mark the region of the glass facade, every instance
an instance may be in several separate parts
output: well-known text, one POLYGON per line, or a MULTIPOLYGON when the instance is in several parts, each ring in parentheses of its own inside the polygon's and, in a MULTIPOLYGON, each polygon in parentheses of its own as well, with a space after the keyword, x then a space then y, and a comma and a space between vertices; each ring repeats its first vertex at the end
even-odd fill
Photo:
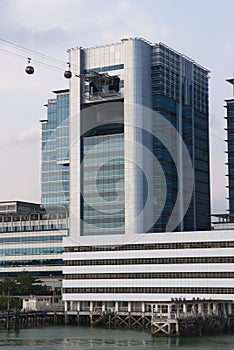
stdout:
POLYGON ((15 212, 10 214, 0 214, 0 254, 1 258, 0 267, 0 277, 10 275, 16 275, 24 271, 30 270, 33 275, 40 275, 40 277, 55 276, 62 276, 62 254, 64 250, 63 245, 63 238, 68 235, 68 211, 47 212, 39 211, 30 213, 19 213, 15 212))
POLYGON ((42 138, 41 161, 41 202, 43 207, 47 210, 68 208, 69 204, 69 90, 56 91, 57 98, 48 100, 47 120, 42 122, 42 138))
POLYGON ((110 125, 110 129, 112 129, 112 133, 104 127, 101 131, 105 135, 92 136, 96 134, 94 130, 89 135, 82 138, 82 164, 81 168, 82 174, 81 178, 82 186, 81 206, 82 210, 81 221, 82 219, 82 236, 90 235, 111 234, 119 234, 124 233, 125 222, 124 213, 125 200, 124 191, 124 133, 115 133, 116 129, 110 125))
MULTIPOLYGON (((209 151, 208 84, 208 71, 180 54, 162 44, 153 45, 152 58, 152 85, 153 109, 158 112, 171 123, 182 137, 190 156, 192 162, 194 174, 194 189, 190 204, 182 223, 177 228, 177 230, 187 231, 192 230, 210 230, 210 196, 209 173, 209 151)), ((154 226, 153 231, 158 232, 165 231, 177 198, 179 177, 178 168, 167 149, 158 139, 154 139, 153 144, 153 150, 162 167, 165 177, 167 185, 167 191, 166 202, 162 214, 154 226)), ((160 196, 160 175, 156 170, 155 175, 154 191, 160 196)), ((183 191, 186 192, 186 187, 188 182, 186 178, 187 175, 184 166, 180 161, 183 177, 183 191)), ((176 140, 170 140, 174 145, 177 150, 178 160, 181 158, 179 145, 176 140)), ((158 128, 157 120, 154 120, 154 128, 158 128)))
MULTIPOLYGON (((228 175, 229 195, 229 210, 230 214, 234 214, 234 99, 232 98, 233 99, 226 100, 227 118, 227 133, 228 159, 228 175)), ((226 80, 234 86, 234 78, 226 80)))

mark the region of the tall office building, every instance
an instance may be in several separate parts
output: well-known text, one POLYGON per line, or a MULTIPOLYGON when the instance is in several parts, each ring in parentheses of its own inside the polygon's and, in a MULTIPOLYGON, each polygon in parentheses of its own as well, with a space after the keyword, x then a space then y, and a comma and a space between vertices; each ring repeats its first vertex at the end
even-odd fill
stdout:
MULTIPOLYGON (((233 221, 234 209, 234 97, 230 99, 225 100, 226 104, 227 114, 226 118, 227 120, 227 144, 228 166, 228 179, 229 197, 228 195, 229 203, 229 215, 231 215, 231 221, 233 221)), ((230 83, 233 85, 233 90, 234 88, 234 78, 231 78, 226 80, 230 83)))
MULTIPOLYGON (((70 218, 69 237, 64 238, 63 298, 67 312, 92 314, 96 307, 101 308, 103 312, 109 308, 118 312, 137 310, 146 311, 146 302, 193 296, 205 298, 211 295, 230 295, 234 289, 220 289, 220 281, 214 281, 213 264, 221 261, 218 250, 210 243, 213 239, 210 232, 201 231, 193 234, 193 230, 210 230, 209 149, 208 124, 208 87, 209 71, 183 55, 162 44, 152 44, 142 39, 122 39, 120 43, 91 48, 75 48, 69 50, 72 76, 70 83, 70 218), (200 264, 204 264, 205 275, 200 272, 200 264), (171 231, 189 231, 173 233, 171 231)), ((224 285, 230 287, 230 280, 224 285)))
MULTIPOLYGON (((197 64, 192 60, 162 44, 157 44, 152 46, 152 106, 153 110, 158 111, 177 131, 182 138, 184 144, 188 151, 192 164, 194 180, 193 191, 187 211, 183 211, 184 218, 178 226, 178 231, 199 230, 205 230, 210 229, 210 195, 209 162, 209 126, 208 77, 209 71, 197 64)), ((191 174, 188 174, 185 168, 185 155, 182 149, 178 137, 177 144, 173 139, 172 146, 177 148, 176 162, 166 148, 159 139, 155 139, 153 150, 162 167, 165 175, 167 188, 167 194, 164 208, 159 219, 155 224, 154 231, 165 231, 167 226, 168 220, 172 214, 179 191, 181 191, 179 209, 183 206, 190 181, 191 174)), ((156 117, 154 121, 156 128, 158 124, 156 117)), ((159 186, 155 180, 154 187, 159 186)), ((170 138, 170 132, 165 135, 170 138)))
POLYGON ((162 44, 151 44, 142 39, 124 39, 119 43, 89 49, 77 48, 69 50, 71 68, 73 75, 70 85, 70 149, 71 153, 70 176, 70 214, 71 218, 70 235, 74 238, 81 236, 109 234, 195 230, 210 229, 209 147, 208 126, 208 79, 209 71, 188 58, 162 44))
POLYGON ((42 126, 41 159, 41 202, 43 207, 47 210, 68 209, 69 203, 69 90, 59 90, 53 92, 56 94, 56 98, 48 100, 47 109, 47 119, 41 120, 42 126))

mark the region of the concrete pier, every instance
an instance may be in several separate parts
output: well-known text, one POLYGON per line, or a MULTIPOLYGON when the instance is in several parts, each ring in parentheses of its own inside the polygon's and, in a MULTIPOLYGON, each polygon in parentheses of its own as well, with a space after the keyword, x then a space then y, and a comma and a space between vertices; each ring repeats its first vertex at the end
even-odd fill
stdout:
POLYGON ((91 302, 67 303, 66 306, 68 320, 68 324, 83 324, 93 326, 91 327, 100 326, 110 328, 147 329, 155 336, 178 336, 201 335, 228 331, 233 332, 234 314, 234 307, 232 301, 222 300, 208 300, 195 298, 188 300, 183 298, 162 302, 105 302, 91 302))
POLYGON ((234 333, 234 305, 232 301, 222 300, 213 300, 197 299, 193 298, 192 300, 178 299, 162 302, 113 302, 107 301, 99 302, 95 301, 89 302, 65 303, 65 308, 62 310, 55 310, 24 312, 15 311, 11 312, 0 313, 0 322, 4 325, 6 329, 18 329, 26 327, 31 327, 57 325, 85 325, 93 327, 98 326, 109 328, 144 329, 150 331, 153 336, 189 336, 223 333, 227 332, 234 333))
POLYGON ((152 304, 152 308, 151 331, 152 335, 180 336, 201 335, 226 332, 227 330, 233 331, 233 301, 196 299, 192 300, 179 299, 173 300, 169 303, 158 303, 152 304))

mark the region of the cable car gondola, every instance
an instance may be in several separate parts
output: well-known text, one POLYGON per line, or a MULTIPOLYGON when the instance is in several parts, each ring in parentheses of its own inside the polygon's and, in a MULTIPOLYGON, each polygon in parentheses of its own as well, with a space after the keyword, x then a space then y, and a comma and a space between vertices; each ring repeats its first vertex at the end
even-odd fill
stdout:
POLYGON ((69 68, 67 69, 69 70, 65 70, 64 75, 64 76, 66 79, 70 79, 72 76, 72 72, 70 70, 70 63, 69 62, 67 63, 69 68))
POLYGON ((28 58, 28 66, 26 66, 25 71, 26 73, 30 75, 34 74, 34 67, 30 65, 31 61, 31 58, 28 58))

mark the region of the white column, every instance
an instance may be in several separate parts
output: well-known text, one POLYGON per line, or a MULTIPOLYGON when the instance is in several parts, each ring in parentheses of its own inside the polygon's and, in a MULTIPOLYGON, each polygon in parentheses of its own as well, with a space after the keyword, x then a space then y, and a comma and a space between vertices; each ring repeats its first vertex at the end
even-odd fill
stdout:
POLYGON ((78 301, 77 304, 77 310, 79 313, 80 309, 80 301, 78 301))
POLYGON ((128 302, 128 312, 131 312, 131 302, 128 302))
POLYGON ((216 316, 217 314, 217 304, 215 303, 213 303, 213 312, 216 316))
POLYGON ((141 307, 142 309, 142 313, 146 312, 145 311, 145 303, 143 301, 141 307))
POLYGON ((105 312, 105 303, 103 301, 102 306, 102 312, 105 312))
POLYGON ((93 301, 90 301, 90 312, 93 312, 93 301))
POLYGON ((209 302, 207 304, 207 312, 209 316, 211 313, 211 306, 209 302))
POLYGON ((187 312, 187 305, 185 302, 183 305, 183 312, 186 316, 187 312))
POLYGON ((65 301, 64 305, 64 309, 66 313, 68 310, 68 301, 65 301))
POLYGON ((118 312, 118 301, 115 301, 115 312, 118 312))

